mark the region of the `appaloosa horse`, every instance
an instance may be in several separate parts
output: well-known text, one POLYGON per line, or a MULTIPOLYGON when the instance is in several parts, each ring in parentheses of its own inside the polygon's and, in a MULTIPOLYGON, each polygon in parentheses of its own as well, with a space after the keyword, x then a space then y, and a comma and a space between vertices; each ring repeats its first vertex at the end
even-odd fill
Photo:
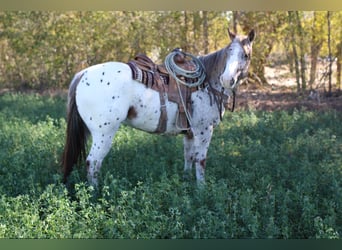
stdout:
MULTIPOLYGON (((161 112, 161 105, 160 96, 158 92, 137 81, 132 78, 132 71, 128 64, 120 62, 107 62, 102 64, 91 66, 77 73, 74 77, 69 87, 68 102, 67 127, 66 142, 63 155, 64 181, 66 181, 74 165, 86 157, 86 145, 88 132, 92 137, 92 145, 86 161, 89 182, 96 186, 98 182, 98 174, 100 170, 102 161, 109 151, 115 134, 122 122, 135 128, 152 133, 156 132, 161 112)), ((251 58, 252 44, 256 34, 252 29, 247 36, 239 36, 227 30, 232 43, 222 49, 207 55, 198 57, 204 67, 206 77, 203 85, 191 93, 191 133, 186 133, 184 137, 184 156, 185 160, 184 171, 189 173, 194 163, 196 168, 196 177, 199 184, 204 183, 204 178, 207 152, 211 139, 214 127, 218 125, 230 99, 240 79, 246 75, 251 58)), ((166 99, 165 103, 167 115, 166 129, 162 134, 175 135, 183 132, 176 124, 178 105, 166 99)))

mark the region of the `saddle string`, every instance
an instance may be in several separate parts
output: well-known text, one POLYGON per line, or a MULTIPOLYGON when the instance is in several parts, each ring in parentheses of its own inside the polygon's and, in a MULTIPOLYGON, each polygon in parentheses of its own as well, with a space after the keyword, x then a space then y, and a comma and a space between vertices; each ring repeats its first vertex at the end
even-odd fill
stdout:
POLYGON ((206 77, 204 66, 200 60, 196 57, 188 53, 179 50, 175 50, 168 54, 165 59, 164 64, 166 69, 171 77, 173 77, 176 81, 181 103, 184 109, 185 114, 189 124, 189 128, 184 129, 178 127, 178 121, 179 115, 178 113, 176 124, 177 128, 181 130, 191 130, 192 126, 192 120, 191 115, 188 110, 186 106, 186 102, 184 101, 182 93, 181 94, 180 84, 182 84, 189 88, 199 87, 204 81, 206 77), (175 57, 180 53, 182 53, 184 57, 188 57, 192 59, 192 63, 195 65, 195 70, 187 70, 180 67, 175 63, 175 57), (191 79, 191 82, 186 82, 185 79, 191 79), (182 80, 182 76, 183 78, 185 80, 182 80))
POLYGON ((179 112, 178 112, 176 124, 176 127, 181 130, 190 130, 192 127, 192 119, 186 106, 186 104, 183 98, 179 84, 180 84, 177 78, 176 79, 178 92, 179 92, 180 99, 182 104, 184 108, 184 112, 187 118, 189 124, 189 128, 185 129, 183 128, 179 128, 178 125, 179 112))

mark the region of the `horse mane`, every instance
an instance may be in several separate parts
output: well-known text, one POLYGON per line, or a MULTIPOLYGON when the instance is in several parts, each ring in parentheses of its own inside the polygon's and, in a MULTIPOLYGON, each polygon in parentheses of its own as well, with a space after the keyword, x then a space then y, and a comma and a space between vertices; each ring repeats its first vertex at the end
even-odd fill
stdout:
POLYGON ((203 56, 200 56, 199 59, 202 63, 205 69, 206 75, 207 75, 207 79, 205 80, 210 81, 214 76, 214 78, 220 76, 223 71, 225 66, 225 62, 228 56, 227 49, 231 46, 229 45, 219 50, 203 56))

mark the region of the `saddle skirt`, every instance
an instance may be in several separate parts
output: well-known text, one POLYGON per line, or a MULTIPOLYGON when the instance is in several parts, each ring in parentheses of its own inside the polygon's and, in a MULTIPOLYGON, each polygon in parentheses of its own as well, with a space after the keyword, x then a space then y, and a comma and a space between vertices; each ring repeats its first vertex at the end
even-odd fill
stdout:
MULTIPOLYGON (((138 54, 135 58, 127 63, 130 67, 132 72, 132 78, 138 81, 159 93, 161 105, 161 113, 158 126, 155 132, 158 133, 163 133, 166 131, 167 117, 165 102, 166 98, 171 102, 178 104, 178 112, 177 127, 184 131, 191 132, 189 122, 185 113, 192 114, 191 99, 191 93, 199 89, 199 87, 190 88, 182 84, 178 84, 176 79, 174 77, 170 76, 164 64, 160 65, 154 63, 150 58, 143 54, 138 54), (182 102, 183 99, 185 106, 185 108, 182 102)), ((179 51, 174 58, 175 63, 181 68, 192 72, 196 67, 193 62, 189 60, 185 60, 185 56, 179 51)), ((181 80, 191 83, 196 81, 198 79, 183 79, 181 80)))

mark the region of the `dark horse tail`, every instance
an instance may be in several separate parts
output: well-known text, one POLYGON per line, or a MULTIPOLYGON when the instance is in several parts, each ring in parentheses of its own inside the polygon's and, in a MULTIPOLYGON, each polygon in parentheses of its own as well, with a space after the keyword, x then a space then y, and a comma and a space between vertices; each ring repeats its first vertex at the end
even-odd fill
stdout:
POLYGON ((66 183, 68 177, 72 171, 74 165, 78 164, 82 159, 84 162, 86 155, 86 144, 87 140, 88 130, 85 124, 79 114, 76 103, 76 89, 79 82, 83 75, 84 74, 76 74, 70 85, 68 97, 67 118, 67 122, 66 139, 62 159, 62 163, 63 171, 64 175, 63 182, 66 183))

